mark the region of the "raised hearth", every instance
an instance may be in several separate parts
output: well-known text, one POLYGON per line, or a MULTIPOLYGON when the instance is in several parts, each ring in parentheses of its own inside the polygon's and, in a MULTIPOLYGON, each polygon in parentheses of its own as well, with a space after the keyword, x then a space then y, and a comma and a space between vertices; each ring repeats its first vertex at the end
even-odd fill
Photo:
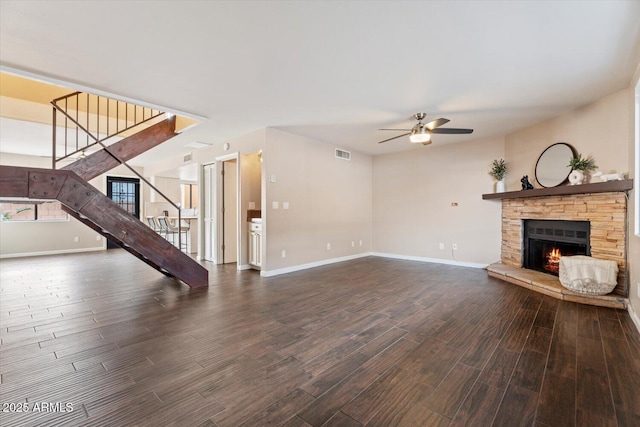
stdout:
POLYGON ((562 300, 598 306, 623 309, 627 308, 628 300, 623 297, 611 294, 607 295, 587 295, 574 292, 563 287, 557 277, 544 273, 531 270, 514 267, 500 263, 494 263, 487 267, 488 275, 546 295, 562 300))

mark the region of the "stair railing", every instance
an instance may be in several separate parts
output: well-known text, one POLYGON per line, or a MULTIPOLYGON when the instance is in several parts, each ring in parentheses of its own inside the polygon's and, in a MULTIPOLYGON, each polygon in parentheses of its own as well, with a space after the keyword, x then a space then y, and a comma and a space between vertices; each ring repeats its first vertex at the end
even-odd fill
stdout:
MULTIPOLYGON (((74 154, 85 153, 87 149, 98 145, 112 157, 128 169, 177 210, 178 214, 178 227, 182 225, 181 208, 122 159, 110 150, 104 142, 110 138, 119 135, 137 126, 169 113, 97 95, 80 92, 76 92, 50 101, 53 107, 53 134, 52 167, 55 171, 58 162, 67 159, 73 159, 74 154), (64 122, 63 126, 64 148, 62 156, 57 157, 58 133, 57 123, 59 116, 64 122), (101 104, 105 119, 101 119, 100 110, 101 104), (90 130, 95 128, 95 133, 90 130)), ((178 248, 182 248, 181 233, 178 233, 178 248)))
POLYGON ((137 126, 161 116, 165 113, 149 107, 141 106, 123 101, 89 93, 75 92, 68 95, 54 99, 51 103, 54 107, 53 114, 53 160, 57 162, 83 152, 95 145, 99 141, 105 141, 110 138, 121 134, 137 126))

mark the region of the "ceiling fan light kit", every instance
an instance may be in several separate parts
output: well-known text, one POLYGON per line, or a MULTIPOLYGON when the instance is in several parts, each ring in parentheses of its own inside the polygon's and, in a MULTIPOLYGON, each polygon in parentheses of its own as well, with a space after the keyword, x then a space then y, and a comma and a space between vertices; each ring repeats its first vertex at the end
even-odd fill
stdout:
POLYGON ((412 129, 411 134, 409 138, 411 143, 423 143, 431 141, 431 136, 428 129, 422 124, 416 124, 412 129))
POLYGON ((381 130, 400 131, 407 132, 397 136, 380 141, 378 143, 383 143, 395 139, 409 135, 409 139, 411 143, 420 143, 424 145, 428 145, 432 143, 431 136, 432 133, 443 134, 469 134, 473 132, 473 129, 440 128, 439 127, 449 122, 449 120, 444 118, 436 119, 425 124, 421 121, 426 117, 426 113, 417 113, 412 117, 419 121, 410 129, 378 129, 381 130))

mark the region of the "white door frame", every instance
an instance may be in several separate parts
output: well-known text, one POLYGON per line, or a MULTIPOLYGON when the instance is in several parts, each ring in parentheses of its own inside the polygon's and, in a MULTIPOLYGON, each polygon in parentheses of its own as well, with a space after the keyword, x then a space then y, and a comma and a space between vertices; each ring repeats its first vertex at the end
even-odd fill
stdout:
MULTIPOLYGON (((198 230, 198 260, 205 260, 206 248, 206 237, 205 232, 207 228, 205 225, 205 217, 206 209, 205 205, 210 200, 212 204, 211 208, 214 221, 214 227, 215 231, 212 238, 212 244, 214 248, 217 248, 217 228, 216 224, 217 219, 216 215, 217 209, 216 189, 217 171, 217 166, 216 162, 210 162, 202 164, 198 170, 198 181, 200 184, 199 193, 200 207, 198 210, 198 221, 199 225, 198 230), (205 176, 204 169, 209 166, 213 166, 212 171, 212 183, 209 189, 211 194, 206 194, 206 191, 208 184, 205 184, 205 176)), ((212 262, 216 260, 208 260, 212 262)))
MULTIPOLYGON (((216 163, 220 163, 231 160, 236 160, 237 164, 237 195, 236 193, 237 215, 236 227, 237 251, 236 255, 238 269, 241 269, 241 258, 245 245, 241 235, 241 222, 242 218, 241 201, 241 170, 241 157, 239 151, 215 158, 216 163)), ((222 181, 216 177, 216 213, 217 235, 219 236, 224 232, 222 229, 222 221, 218 221, 220 214, 219 210, 222 205, 222 181)), ((222 258, 221 239, 216 239, 216 264, 222 264, 222 258)), ((217 167, 216 173, 221 174, 222 167, 217 167)))

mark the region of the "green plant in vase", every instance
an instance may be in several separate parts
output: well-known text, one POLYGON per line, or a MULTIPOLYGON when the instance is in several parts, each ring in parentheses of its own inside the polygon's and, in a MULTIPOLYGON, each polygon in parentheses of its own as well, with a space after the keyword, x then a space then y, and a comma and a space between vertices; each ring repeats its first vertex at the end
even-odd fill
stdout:
POLYGON ((568 166, 572 168, 572 171, 569 176, 569 180, 572 185, 576 185, 581 184, 585 181, 586 176, 589 172, 597 169, 598 167, 595 163, 594 159, 590 156, 586 157, 582 157, 581 152, 575 157, 573 157, 570 161, 568 166))
POLYGON ((506 161, 502 159, 498 160, 495 160, 492 162, 490 172, 489 170, 489 175, 493 177, 496 181, 496 192, 500 193, 505 191, 505 184, 504 179, 508 170, 506 161))

